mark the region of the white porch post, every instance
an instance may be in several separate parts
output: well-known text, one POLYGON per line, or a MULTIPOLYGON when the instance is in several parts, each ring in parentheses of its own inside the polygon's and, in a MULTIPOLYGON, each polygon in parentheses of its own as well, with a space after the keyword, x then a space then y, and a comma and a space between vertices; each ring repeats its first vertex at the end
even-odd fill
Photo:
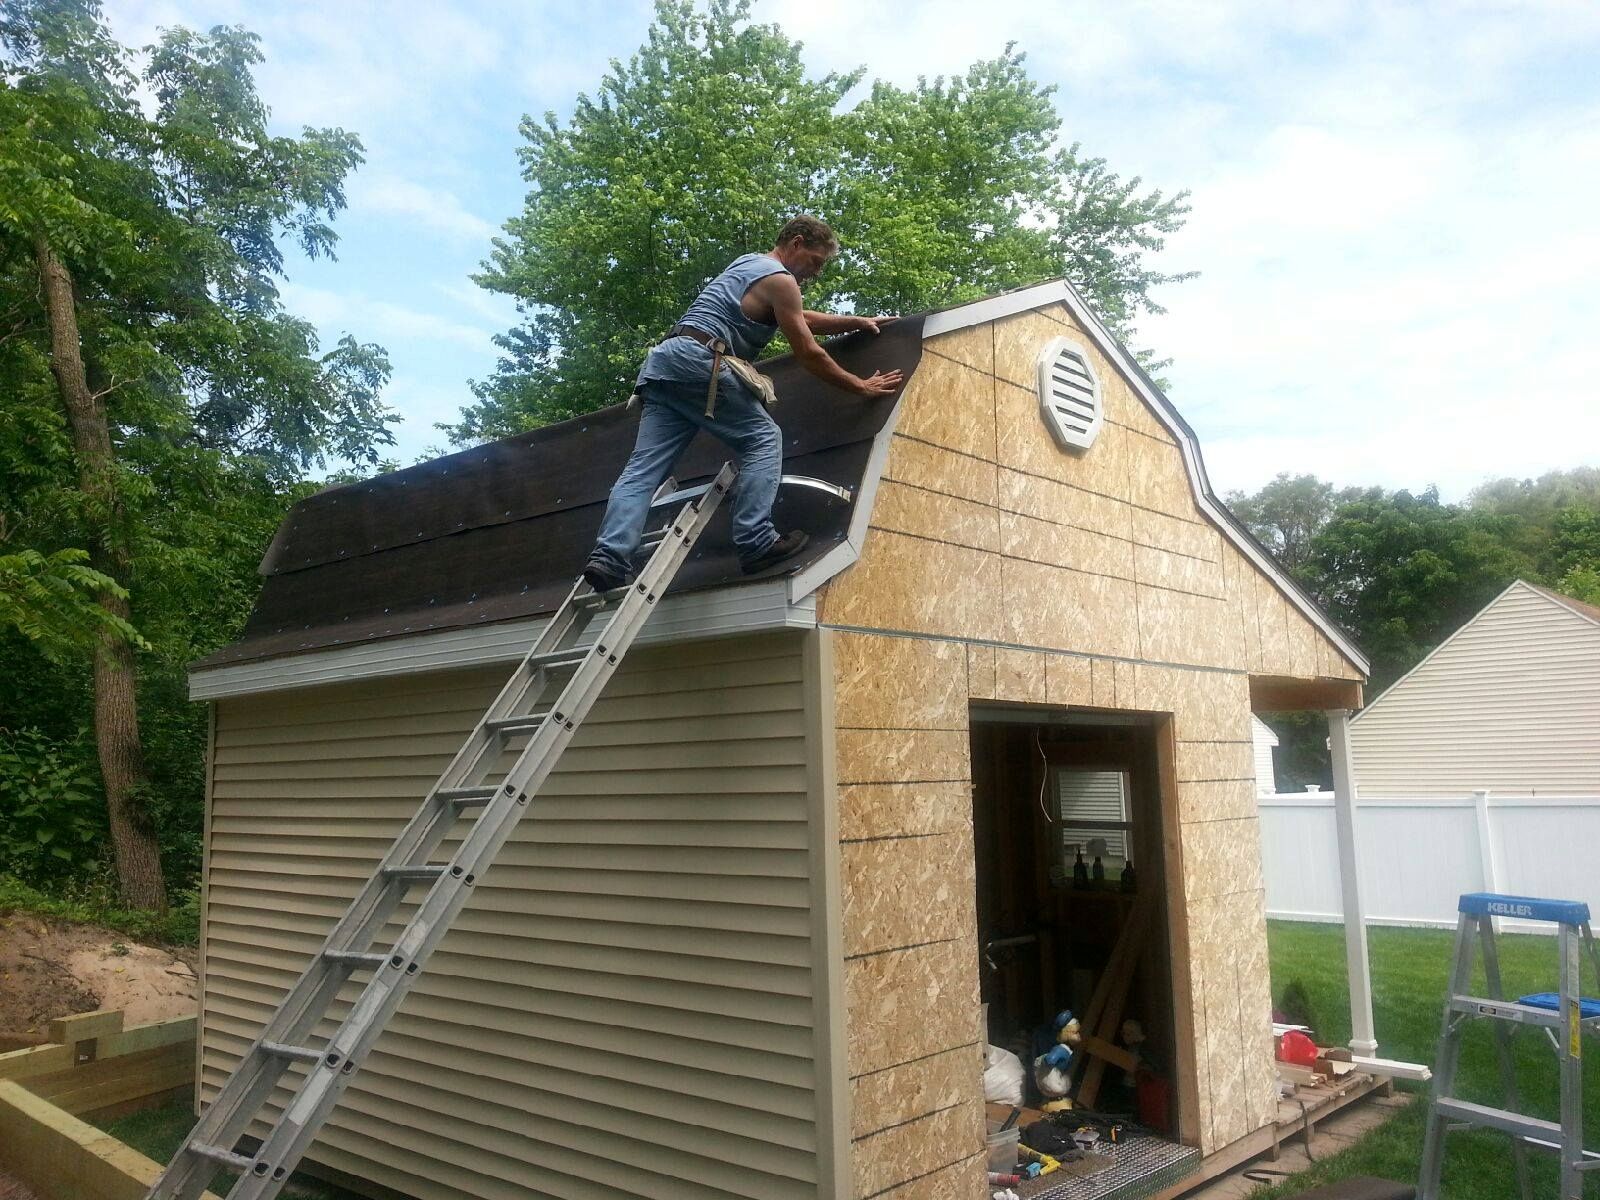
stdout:
POLYGON ((1348 730, 1349 711, 1341 709, 1326 711, 1334 788, 1334 804, 1345 931, 1352 1032, 1351 1050, 1358 1055, 1374 1056, 1377 1048, 1372 1007, 1370 971, 1361 884, 1358 870, 1355 819, 1356 786, 1348 730))

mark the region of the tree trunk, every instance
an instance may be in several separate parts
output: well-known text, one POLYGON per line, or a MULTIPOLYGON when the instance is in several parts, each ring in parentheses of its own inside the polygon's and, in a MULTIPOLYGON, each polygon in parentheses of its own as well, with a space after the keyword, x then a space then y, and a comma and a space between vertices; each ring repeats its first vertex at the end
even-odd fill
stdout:
MULTIPOLYGON (((108 806, 109 824, 122 901, 130 907, 165 912, 166 896, 156 835, 140 794, 146 779, 136 705, 136 680, 132 647, 107 628, 98 634, 94 655, 95 733, 108 806)), ((117 488, 112 444, 104 407, 88 387, 82 356, 72 280, 66 267, 42 235, 35 239, 35 249, 51 336, 51 367, 70 425, 79 479, 94 527, 93 565, 125 586, 130 576, 126 518, 117 488)), ((102 592, 97 600, 104 609, 125 620, 130 616, 128 601, 102 592)))

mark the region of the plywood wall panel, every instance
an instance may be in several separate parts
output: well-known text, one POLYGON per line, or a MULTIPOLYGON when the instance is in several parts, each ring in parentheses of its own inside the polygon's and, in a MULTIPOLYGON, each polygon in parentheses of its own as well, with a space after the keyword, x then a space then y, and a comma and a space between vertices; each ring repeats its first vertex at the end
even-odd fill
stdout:
POLYGON ((1213 526, 1190 519, 1184 519, 1144 508, 1131 508, 1132 538, 1139 544, 1210 561, 1220 561, 1223 556, 1222 537, 1213 526))
POLYGON ((829 624, 890 629, 1000 641, 999 557, 977 550, 870 528, 860 561, 829 584, 820 606, 820 619, 829 624))
POLYGON ((995 651, 995 698, 1006 702, 1042 704, 1046 702, 1046 655, 1039 652, 1001 648, 995 651))
POLYGON ((994 411, 997 423, 997 460, 1000 466, 1063 483, 1114 499, 1128 499, 1131 443, 1141 440, 1138 435, 1102 436, 1087 451, 1065 450, 1057 445, 1042 423, 1038 394, 1032 387, 1025 388, 1002 380, 996 382, 994 411))
POLYGON ((1072 706, 1089 705, 1093 703, 1092 680, 1092 663, 1090 659, 1076 655, 1051 654, 1046 658, 1046 702, 1052 705, 1072 706))
POLYGON ((1167 663, 1183 663, 1243 670, 1242 649, 1234 632, 1231 607, 1224 600, 1140 584, 1137 589, 1139 652, 1134 657, 1167 663))
POLYGON ((987 551, 1000 550, 998 512, 992 507, 938 492, 928 491, 886 480, 880 484, 872 515, 872 525, 878 528, 971 547, 987 551))
POLYGON ((836 755, 839 784, 936 780, 964 780, 970 776, 970 742, 964 730, 890 729, 841 729, 836 732, 836 755))
POLYGON ((873 1200, 968 1200, 990 1194, 985 1185, 985 1152, 981 1149, 977 1153, 952 1166, 932 1172, 880 1193, 873 1200))
POLYGON ((1131 580, 1135 578, 1135 547, 1130 541, 1067 525, 1056 524, 1017 514, 1001 511, 998 522, 999 548, 1005 555, 1101 575, 1109 575, 1131 580))
POLYGON ((954 781, 881 784, 861 784, 842 786, 839 793, 839 836, 842 841, 900 837, 915 837, 958 830, 970 826, 972 809, 971 784, 963 780, 954 781))
POLYGON ((941 1168, 963 1161, 984 1144, 984 1112, 980 1100, 968 1101, 866 1137, 855 1143, 853 1155, 855 1197, 874 1197, 886 1192, 898 1183, 916 1179, 941 1168))
POLYGON ((1082 653, 1138 658, 1137 614, 1134 605, 1134 584, 1129 581, 1013 559, 1002 559, 1000 568, 1004 601, 1002 640, 1020 645, 1070 648, 1082 653))
MULTIPOLYGON (((1254 815, 1242 818, 1198 821, 1182 825, 1184 850, 1183 863, 1185 893, 1190 902, 1241 892, 1260 890, 1263 886, 1258 819, 1254 815)), ((1195 931, 1191 927, 1191 943, 1196 944, 1195 931)))
MULTIPOLYGON (((1134 556, 1135 578, 1141 583, 1222 600, 1226 599, 1225 582, 1221 563, 1174 553, 1141 545, 1136 547, 1134 556)), ((1222 636, 1236 641, 1237 630, 1233 626, 1231 612, 1219 613, 1219 620, 1225 623, 1219 631, 1222 636)))
POLYGON ((1254 781, 1253 744, 1244 741, 1228 742, 1211 742, 1179 741, 1176 747, 1176 774, 1179 782, 1234 780, 1254 781))
POLYGON ((924 344, 925 352, 957 361, 984 374, 992 375, 994 371, 993 332, 989 324, 983 324, 929 338, 924 344))
POLYGON ((996 699, 996 648, 990 645, 968 644, 967 651, 969 696, 973 699, 996 699))
POLYGON ((997 503, 998 467, 992 462, 897 434, 892 438, 883 478, 903 484, 958 497, 980 504, 993 505, 997 503))
POLYGON ((1105 495, 1038 475, 1002 467, 998 469, 999 508, 1065 527, 1081 529, 1131 541, 1135 536, 1135 510, 1123 499, 1105 495))
POLYGON ((852 1137, 858 1138, 905 1122, 919 1116, 951 1108, 981 1093, 984 1058, 982 1045, 976 1044, 953 1049, 916 1062, 893 1067, 851 1080, 852 1137))
POLYGON ((936 354, 924 355, 900 403, 900 413, 896 429, 899 434, 991 461, 995 459, 995 415, 993 405, 994 384, 992 377, 936 354))
POLYGON ((915 947, 847 960, 846 969, 849 1073, 852 1077, 923 1058, 980 1041, 976 938, 915 947))
POLYGON ((955 642, 844 632, 834 634, 836 723, 841 728, 905 728, 966 730, 965 647, 955 642))
POLYGON ((1223 821, 1255 817, 1257 810, 1255 784, 1251 778, 1222 780, 1186 781, 1180 779, 1178 785, 1178 800, 1180 819, 1186 826, 1191 823, 1223 821))
POLYGON ((946 940, 975 938, 976 878, 970 825, 947 833, 842 843, 841 847, 845 955, 863 955, 946 940))
MULTIPOLYGON (((1064 308, 1028 311, 993 323, 994 373, 998 379, 1032 390, 1037 387, 1037 366, 1040 353, 1049 342, 1060 335, 1079 341, 1095 360, 1100 357, 1090 348, 1064 308)), ((1103 360, 1094 362, 1096 372, 1103 370, 1103 360)))
POLYGON ((1135 505, 1182 518, 1194 519, 1198 514, 1193 492, 1181 454, 1176 447, 1161 441, 1131 432, 1120 441, 1126 445, 1126 460, 1130 483, 1129 499, 1135 505))

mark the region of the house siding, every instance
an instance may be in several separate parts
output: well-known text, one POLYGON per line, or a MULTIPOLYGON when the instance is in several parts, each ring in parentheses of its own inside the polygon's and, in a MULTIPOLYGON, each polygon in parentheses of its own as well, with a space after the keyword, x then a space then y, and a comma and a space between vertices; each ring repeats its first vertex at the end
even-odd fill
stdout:
POLYGON ((1360 679, 1362 674, 1199 510, 1177 439, 1091 345, 1107 414, 1098 442, 1084 454, 1062 452, 1040 420, 1033 371, 1039 348, 1062 333, 1091 346, 1065 306, 1057 305, 932 337, 904 396, 860 560, 824 589, 818 619, 834 630, 848 1052, 856 1198, 978 1193, 985 1182, 968 710, 974 699, 1172 712, 1173 847, 1169 853, 1169 909, 1193 934, 1174 965, 1180 1042, 1194 1058, 1179 1069, 1185 1136, 1209 1153, 1272 1121, 1276 1113, 1262 885, 1252 763, 1249 676, 1360 679))
POLYGON ((1380 697, 1350 725, 1358 785, 1364 796, 1461 796, 1479 788, 1503 795, 1600 795, 1600 625, 1519 581, 1480 612, 1412 672, 1380 697))
MULTIPOLYGON (((802 634, 776 634, 636 652, 626 660, 346 1094, 312 1153, 315 1162, 425 1200, 639 1197, 814 1197, 833 1194, 833 1122, 841 1101, 832 1092, 829 997, 840 987, 828 943, 830 869, 811 832, 822 802, 812 734, 825 696, 802 634)), ((505 669, 477 668, 218 701, 208 822, 200 1097, 207 1103, 503 681, 505 669)), ((331 1013, 341 1018, 356 992, 349 987, 331 1013)), ((290 1094, 281 1087, 268 1108, 277 1112, 290 1094)))

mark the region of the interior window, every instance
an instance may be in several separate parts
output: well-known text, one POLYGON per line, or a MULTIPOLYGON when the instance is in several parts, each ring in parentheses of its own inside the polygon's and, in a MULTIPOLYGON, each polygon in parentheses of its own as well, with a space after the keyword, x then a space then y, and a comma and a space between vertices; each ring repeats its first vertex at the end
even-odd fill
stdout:
POLYGON ((1055 771, 1058 822, 1061 835, 1061 862, 1069 876, 1078 851, 1082 849, 1086 863, 1092 861, 1091 840, 1104 839, 1105 847, 1102 862, 1108 877, 1114 878, 1126 861, 1132 825, 1130 813, 1128 775, 1125 771, 1059 767, 1055 771))

